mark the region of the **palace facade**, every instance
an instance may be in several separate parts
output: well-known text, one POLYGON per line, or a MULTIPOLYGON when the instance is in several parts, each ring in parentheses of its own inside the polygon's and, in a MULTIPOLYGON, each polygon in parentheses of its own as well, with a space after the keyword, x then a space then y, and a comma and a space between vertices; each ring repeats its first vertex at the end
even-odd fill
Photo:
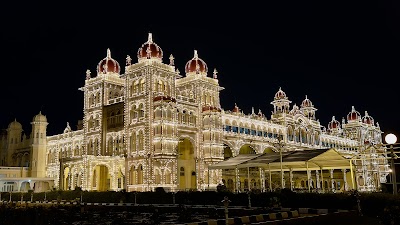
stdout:
MULTIPOLYGON (((98 64, 94 75, 87 69, 84 87, 80 88, 84 96, 83 117, 77 130, 72 130, 68 123, 63 133, 51 136, 46 136, 47 119, 41 112, 32 119, 32 133, 28 136, 23 133, 22 125, 16 120, 10 123, 7 129, 0 136, 1 157, 0 184, 2 191, 22 191, 30 188, 38 191, 49 188, 69 190, 80 187, 84 190, 109 190, 148 191, 160 186, 172 191, 192 189, 201 190, 215 187, 223 181, 231 190, 236 182, 238 191, 253 188, 278 187, 274 181, 278 174, 272 176, 273 180, 263 180, 261 176, 253 176, 249 179, 249 174, 236 178, 226 170, 219 169, 211 170, 209 166, 242 154, 258 154, 282 151, 286 152, 332 148, 345 158, 351 160, 354 165, 354 181, 360 191, 378 191, 380 183, 385 183, 389 169, 385 156, 386 150, 382 145, 382 132, 379 126, 367 112, 362 116, 353 106, 340 123, 334 116, 326 127, 322 126, 316 116, 317 109, 307 97, 298 105, 292 103, 280 87, 271 99, 273 110, 269 118, 260 111, 245 115, 236 104, 231 111, 222 109, 220 102, 220 93, 224 88, 220 86, 216 69, 211 74, 204 60, 200 58, 196 50, 192 59, 187 62, 182 76, 174 64, 174 57, 170 54, 168 63, 163 62, 163 51, 148 34, 148 40, 137 50, 137 62, 127 55, 123 73, 120 65, 111 55, 109 48, 105 57, 98 64)), ((310 186, 332 190, 345 190, 349 188, 346 182, 350 169, 329 169, 324 178, 330 185, 321 184, 305 173, 291 174, 291 184, 285 183, 286 187, 299 188, 310 186)), ((317 181, 322 169, 316 172, 317 181)), ((289 171, 284 171, 287 178, 289 171)))

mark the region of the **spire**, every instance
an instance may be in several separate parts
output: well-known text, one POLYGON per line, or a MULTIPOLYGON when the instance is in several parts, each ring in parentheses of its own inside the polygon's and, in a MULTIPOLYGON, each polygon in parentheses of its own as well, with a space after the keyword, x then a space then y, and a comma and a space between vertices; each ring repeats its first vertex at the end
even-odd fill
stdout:
POLYGON ((174 58, 172 54, 171 53, 169 58, 170 62, 170 66, 174 66, 174 58))
POLYGON ((152 33, 149 33, 148 36, 148 43, 153 43, 152 37, 152 33))
POLYGON ((217 74, 218 72, 215 67, 213 73, 213 78, 216 79, 217 79, 217 74))
POLYGON ((131 55, 127 55, 126 60, 126 64, 127 66, 131 65, 131 60, 132 60, 130 56, 131 55))
POLYGON ((194 50, 194 59, 198 59, 198 55, 197 50, 194 50))
POLYGON ((111 52, 109 48, 107 48, 107 58, 109 58, 110 60, 111 56, 111 52))
POLYGON ((88 68, 86 71, 86 78, 87 80, 91 78, 91 72, 88 68))

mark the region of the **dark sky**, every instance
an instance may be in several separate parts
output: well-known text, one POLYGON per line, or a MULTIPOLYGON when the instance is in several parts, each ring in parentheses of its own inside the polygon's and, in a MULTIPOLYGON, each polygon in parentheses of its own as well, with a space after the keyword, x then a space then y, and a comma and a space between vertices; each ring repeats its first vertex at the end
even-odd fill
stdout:
POLYGON ((392 132, 400 136, 400 115, 397 110, 399 101, 400 49, 400 2, 389 1, 336 3, 332 1, 307 2, 267 1, 260 5, 245 1, 234 1, 242 4, 231 3, 224 5, 219 5, 200 2, 181 5, 165 2, 161 5, 154 2, 139 5, 132 1, 129 5, 110 2, 106 4, 69 5, 65 4, 47 5, 16 2, 14 6, 2 7, 0 14, 1 23, 0 38, 2 44, 0 96, 0 127, 5 129, 14 118, 22 123, 26 132, 30 132, 30 121, 40 110, 49 118, 48 135, 61 133, 69 121, 74 130, 76 123, 83 115, 83 93, 77 89, 84 85, 86 69, 90 69, 93 76, 98 62, 106 56, 106 51, 109 47, 113 56, 123 67, 127 54, 137 63, 136 53, 141 44, 145 42, 149 32, 153 33, 153 40, 164 50, 163 62, 168 63, 169 54, 174 54, 176 66, 183 72, 185 63, 192 58, 194 49, 198 50, 199 56, 208 64, 210 77, 214 68, 218 70, 219 83, 226 89, 221 92, 221 103, 224 110, 232 109, 235 102, 246 113, 250 113, 252 108, 260 109, 269 119, 273 108, 270 103, 280 86, 291 101, 299 105, 306 95, 318 110, 315 115, 325 127, 334 115, 339 122, 351 111, 352 106, 363 115, 366 110, 379 124, 384 133, 392 132))

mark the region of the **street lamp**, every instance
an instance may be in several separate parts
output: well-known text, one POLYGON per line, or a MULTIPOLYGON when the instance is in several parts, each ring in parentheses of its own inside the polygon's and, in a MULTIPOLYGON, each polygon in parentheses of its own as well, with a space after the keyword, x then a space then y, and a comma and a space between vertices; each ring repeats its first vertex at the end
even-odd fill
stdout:
POLYGON ((392 176, 393 194, 396 195, 397 195, 397 183, 396 178, 395 161, 394 163, 395 156, 393 148, 393 144, 396 143, 397 139, 397 138, 394 134, 390 133, 385 136, 385 139, 386 143, 390 145, 391 159, 392 176))
POLYGON ((279 135, 278 136, 277 138, 278 142, 276 145, 277 149, 278 148, 280 156, 280 165, 281 181, 281 189, 284 189, 285 185, 284 184, 284 180, 283 163, 283 158, 282 154, 283 146, 283 136, 279 135))

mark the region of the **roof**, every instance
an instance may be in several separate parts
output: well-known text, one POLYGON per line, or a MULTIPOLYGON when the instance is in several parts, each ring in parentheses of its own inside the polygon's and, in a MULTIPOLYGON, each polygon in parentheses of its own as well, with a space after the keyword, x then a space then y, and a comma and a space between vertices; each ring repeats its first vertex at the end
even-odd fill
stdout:
MULTIPOLYGON (((289 152, 282 152, 282 169, 287 171, 291 169, 295 171, 317 170, 324 169, 341 169, 350 168, 350 160, 345 158, 333 148, 329 149, 301 150, 297 150, 289 152)), ((239 155, 237 156, 213 165, 208 168, 213 169, 232 169, 237 168, 258 167, 262 167, 272 171, 277 171, 281 170, 280 153, 273 152, 275 153, 251 154, 239 155)))
POLYGON ((255 154, 239 154, 238 156, 234 157, 228 159, 213 165, 209 166, 210 169, 227 169, 234 168, 238 165, 252 159, 259 157, 261 155, 255 154))

